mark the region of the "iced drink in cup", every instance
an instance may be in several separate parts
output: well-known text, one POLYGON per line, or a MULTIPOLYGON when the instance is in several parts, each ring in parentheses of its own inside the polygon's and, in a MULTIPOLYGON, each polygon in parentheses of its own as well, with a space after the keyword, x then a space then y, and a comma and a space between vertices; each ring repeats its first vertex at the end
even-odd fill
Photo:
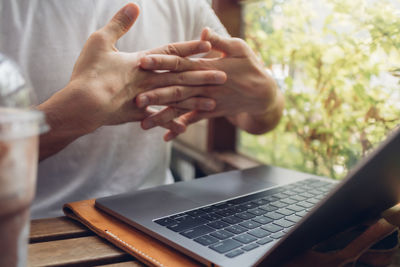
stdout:
POLYGON ((27 241, 29 230, 29 208, 34 196, 36 182, 38 155, 38 138, 40 131, 40 126, 43 116, 41 112, 0 107, 0 250, 2 255, 0 258, 0 266, 26 266, 27 241))
POLYGON ((39 135, 44 129, 44 117, 42 113, 28 108, 31 103, 29 88, 15 64, 11 61, 0 55, 0 254, 0 266, 26 266, 27 250, 29 227, 29 208, 34 196, 36 183, 38 156, 38 145, 39 135))

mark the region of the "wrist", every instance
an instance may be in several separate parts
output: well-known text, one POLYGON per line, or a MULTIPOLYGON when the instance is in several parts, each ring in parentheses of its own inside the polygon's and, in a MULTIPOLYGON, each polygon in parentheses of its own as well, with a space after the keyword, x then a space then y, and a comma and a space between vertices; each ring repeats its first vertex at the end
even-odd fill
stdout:
POLYGON ((43 112, 46 117, 46 121, 49 126, 50 131, 40 136, 40 160, 41 160, 56 153, 78 138, 92 132, 102 125, 100 125, 89 121, 88 116, 84 116, 90 112, 82 109, 82 100, 74 93, 74 89, 70 84, 58 92, 37 107, 37 109, 43 112))

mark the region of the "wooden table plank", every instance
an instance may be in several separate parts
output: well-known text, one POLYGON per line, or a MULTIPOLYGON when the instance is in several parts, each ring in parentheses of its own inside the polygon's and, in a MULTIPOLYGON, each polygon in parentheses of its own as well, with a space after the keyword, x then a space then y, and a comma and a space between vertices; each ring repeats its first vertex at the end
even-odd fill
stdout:
POLYGON ((87 236, 89 237, 72 238, 68 239, 30 244, 28 248, 28 258, 29 266, 49 266, 72 265, 78 265, 89 266, 105 264, 128 261, 133 261, 134 258, 120 249, 114 246, 110 243, 96 236, 87 236))
POLYGON ((30 239, 30 243, 57 240, 71 238, 86 236, 95 235, 91 231, 79 223, 72 220, 66 217, 58 217, 54 218, 44 219, 31 220, 30 239))

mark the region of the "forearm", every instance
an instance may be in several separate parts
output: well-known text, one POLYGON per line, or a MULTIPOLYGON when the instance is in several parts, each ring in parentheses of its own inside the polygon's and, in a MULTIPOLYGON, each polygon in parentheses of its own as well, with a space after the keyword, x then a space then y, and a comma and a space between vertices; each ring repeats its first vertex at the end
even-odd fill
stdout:
POLYGON ((43 160, 55 154, 80 137, 93 131, 94 129, 89 123, 85 123, 83 114, 86 110, 82 110, 82 104, 78 96, 73 94, 68 93, 70 88, 67 87, 55 94, 46 101, 37 107, 40 110, 45 114, 47 123, 51 129, 46 133, 40 136, 40 141, 39 160, 43 160))
POLYGON ((232 117, 228 117, 231 123, 243 130, 248 132, 252 134, 262 134, 267 132, 275 128, 278 124, 282 116, 283 111, 284 107, 284 98, 282 92, 277 89, 275 98, 273 104, 264 112, 260 114, 251 114, 244 112, 232 117))

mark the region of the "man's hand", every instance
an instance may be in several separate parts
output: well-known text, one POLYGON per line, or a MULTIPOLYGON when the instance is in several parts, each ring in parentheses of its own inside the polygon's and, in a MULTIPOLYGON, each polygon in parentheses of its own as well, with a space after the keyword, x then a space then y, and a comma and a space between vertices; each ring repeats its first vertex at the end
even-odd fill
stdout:
MULTIPOLYGON (((74 67, 70 81, 67 86, 55 94, 37 108, 45 112, 51 131, 41 137, 40 157, 42 159, 57 152, 71 142, 81 136, 92 132, 103 125, 112 125, 141 120, 154 113, 145 107, 137 107, 135 98, 138 94, 156 88, 174 85, 187 85, 220 84, 225 82, 226 76, 222 71, 193 71, 157 73, 139 68, 141 56, 155 54, 168 54, 183 57, 209 51, 211 46, 207 41, 196 41, 172 44, 159 48, 147 51, 135 53, 124 53, 117 50, 115 46, 116 41, 124 35, 133 25, 139 14, 139 8, 134 4, 128 4, 117 13, 106 26, 92 34, 87 41, 74 67)), ((178 133, 185 131, 185 125, 174 120, 170 120, 160 125, 178 133)), ((211 103, 211 108, 215 105, 214 101, 209 99, 202 99, 206 103, 211 103)), ((211 110, 207 104, 205 110, 211 110)))
MULTIPOLYGON (((188 71, 193 70, 223 70, 227 75, 228 79, 225 84, 199 88, 195 87, 168 87, 142 93, 139 98, 146 97, 149 104, 166 105, 170 107, 145 119, 142 123, 143 128, 147 129, 151 126, 160 125, 170 120, 175 113, 170 110, 175 109, 181 111, 196 110, 180 116, 179 121, 188 125, 204 118, 225 116, 235 125, 251 133, 258 134, 263 133, 275 127, 279 121, 283 111, 283 97, 275 82, 266 72, 263 65, 243 40, 236 38, 223 38, 205 28, 202 34, 202 40, 209 41, 214 49, 222 53, 222 57, 212 58, 191 59, 170 55, 148 55, 141 60, 141 67, 148 70, 188 71), (199 96, 216 100, 216 107, 211 111, 201 111, 193 104, 199 96)), ((170 130, 163 139, 170 140, 180 134, 170 130)))

